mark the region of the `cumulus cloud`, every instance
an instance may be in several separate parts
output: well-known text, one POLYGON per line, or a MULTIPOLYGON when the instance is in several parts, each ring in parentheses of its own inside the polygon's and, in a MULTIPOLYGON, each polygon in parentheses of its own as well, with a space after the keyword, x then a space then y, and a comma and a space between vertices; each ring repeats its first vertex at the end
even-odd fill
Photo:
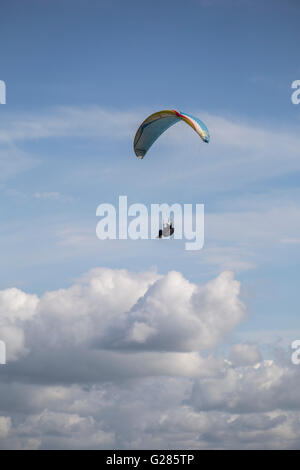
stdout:
POLYGON ((267 412, 280 409, 285 410, 294 409, 299 409, 300 403, 300 399, 297 391, 300 379, 298 371, 296 367, 292 367, 289 363, 283 364, 276 363, 272 360, 264 360, 253 366, 235 368, 230 366, 226 367, 213 377, 208 377, 204 379, 197 379, 194 384, 190 402, 195 409, 216 410, 224 410, 237 413, 256 412, 267 412))
POLYGON ((15 289, 2 292, 3 304, 1 321, 4 338, 11 350, 7 366, 4 371, 8 381, 18 376, 42 384, 102 383, 111 380, 143 378, 150 376, 170 376, 195 377, 214 369, 218 361, 203 359, 199 354, 200 350, 211 348, 225 337, 244 318, 245 308, 239 297, 240 284, 230 272, 226 272, 204 285, 192 284, 178 272, 171 272, 163 277, 154 271, 132 273, 125 270, 98 268, 89 272, 68 288, 47 292, 39 298, 15 289), (11 363, 10 358, 19 360, 11 363))
POLYGON ((153 284, 141 299, 136 303, 128 314, 124 325, 111 332, 112 347, 119 348, 132 348, 141 350, 178 351, 197 351, 214 346, 244 318, 245 308, 239 298, 240 283, 234 279, 233 273, 225 272, 204 286, 190 283, 179 272, 171 272, 153 284))
POLYGON ((33 318, 36 312, 36 308, 38 303, 38 299, 36 295, 27 294, 16 288, 12 288, 0 291, 0 328, 1 340, 6 342, 6 352, 8 361, 14 361, 27 352, 25 345, 24 327, 26 323, 33 318))
POLYGON ((240 284, 231 272, 225 272, 203 286, 188 282, 178 271, 162 276, 153 271, 135 274, 124 270, 115 270, 100 268, 91 271, 68 289, 47 292, 39 298, 15 289, 1 292, 2 306, 1 322, 4 338, 14 351, 25 354, 22 361, 10 367, 13 371, 19 368, 36 377, 51 376, 54 381, 64 376, 68 381, 76 380, 95 380, 97 376, 105 378, 110 374, 131 374, 163 373, 194 374, 200 363, 198 352, 216 345, 244 319, 245 307, 239 298, 240 284), (148 353, 143 355, 123 355, 123 351, 148 353), (160 351, 167 353, 159 358, 160 351))
POLYGON ((195 284, 184 278, 181 273, 173 271, 163 276, 153 271, 134 273, 124 270, 97 268, 84 275, 69 288, 46 292, 40 297, 14 289, 0 291, 0 337, 6 340, 10 354, 7 365, 1 366, 0 411, 0 447, 20 449, 83 448, 124 448, 297 448, 300 435, 300 419, 299 376, 297 368, 283 358, 279 360, 263 360, 257 346, 252 343, 235 344, 231 349, 228 358, 215 355, 213 350, 245 317, 246 308, 240 299, 240 284, 231 272, 224 272, 205 284, 195 284))

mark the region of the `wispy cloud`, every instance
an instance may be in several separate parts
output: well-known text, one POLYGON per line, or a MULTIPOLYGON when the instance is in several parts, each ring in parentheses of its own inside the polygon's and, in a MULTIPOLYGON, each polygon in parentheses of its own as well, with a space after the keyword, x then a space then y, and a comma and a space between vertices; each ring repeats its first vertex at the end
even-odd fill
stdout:
POLYGON ((5 181, 13 177, 18 174, 32 169, 39 165, 38 159, 33 157, 26 152, 20 149, 14 145, 9 145, 0 148, 0 181, 5 181))
POLYGON ((60 107, 52 109, 48 109, 45 113, 27 114, 18 113, 17 115, 6 114, 1 121, 0 142, 5 143, 26 140, 50 138, 77 137, 95 137, 120 139, 131 135, 141 116, 138 112, 110 110, 106 110, 96 106, 83 108, 67 107, 60 107))
MULTIPOLYGON (((300 171, 300 138, 296 130, 276 127, 267 127, 263 124, 243 121, 238 117, 214 115, 196 109, 195 114, 201 117, 208 125, 211 135, 211 143, 207 146, 183 124, 177 124, 168 130, 153 147, 146 158, 157 159, 157 152, 163 153, 164 157, 159 159, 160 169, 155 178, 149 178, 153 187, 166 183, 169 179, 169 173, 163 170, 172 166, 172 181, 178 184, 188 180, 192 189, 197 183, 203 190, 212 191, 231 190, 235 188, 241 189, 247 184, 284 175, 296 171, 300 171)), ((28 114, 17 113, 4 115, 1 122, 0 141, 4 144, 22 145, 23 141, 60 138, 93 138, 103 140, 124 141, 123 148, 132 148, 132 143, 137 127, 150 111, 139 110, 125 111, 104 109, 98 106, 77 108, 73 107, 64 107, 48 109, 44 113, 28 114)))
POLYGON ((54 192, 38 192, 34 193, 34 197, 37 199, 48 200, 53 201, 70 202, 74 200, 74 198, 69 196, 64 195, 59 192, 54 192))

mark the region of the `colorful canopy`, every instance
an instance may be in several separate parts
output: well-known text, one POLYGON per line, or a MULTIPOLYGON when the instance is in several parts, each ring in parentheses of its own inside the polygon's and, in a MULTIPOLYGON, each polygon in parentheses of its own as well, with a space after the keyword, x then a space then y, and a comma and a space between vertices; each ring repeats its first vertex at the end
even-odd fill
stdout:
POLYGON ((174 110, 163 110, 153 114, 146 118, 140 126, 136 134, 134 141, 134 149, 136 156, 142 160, 146 153, 159 136, 171 126, 181 120, 185 122, 193 128, 202 139, 204 142, 208 143, 210 139, 208 130, 204 123, 199 119, 186 113, 174 110))

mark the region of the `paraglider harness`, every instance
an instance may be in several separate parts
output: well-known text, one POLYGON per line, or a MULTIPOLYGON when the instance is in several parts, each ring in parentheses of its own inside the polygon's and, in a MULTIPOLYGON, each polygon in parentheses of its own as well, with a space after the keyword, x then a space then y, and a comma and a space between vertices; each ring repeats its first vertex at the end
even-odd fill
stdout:
POLYGON ((172 222, 168 221, 167 223, 163 223, 163 228, 159 230, 158 238, 167 237, 169 237, 173 235, 174 231, 174 227, 172 222))

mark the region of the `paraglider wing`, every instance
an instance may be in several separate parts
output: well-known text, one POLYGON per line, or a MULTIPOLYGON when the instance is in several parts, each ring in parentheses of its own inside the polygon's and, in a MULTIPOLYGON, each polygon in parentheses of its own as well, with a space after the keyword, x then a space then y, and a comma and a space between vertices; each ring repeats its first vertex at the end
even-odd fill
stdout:
POLYGON ((181 120, 185 122, 193 128, 203 140, 208 143, 210 138, 208 130, 204 123, 197 118, 188 114, 174 110, 162 110, 151 115, 143 121, 136 134, 134 141, 134 150, 137 157, 141 159, 143 158, 149 149, 162 133, 177 122, 181 120))

